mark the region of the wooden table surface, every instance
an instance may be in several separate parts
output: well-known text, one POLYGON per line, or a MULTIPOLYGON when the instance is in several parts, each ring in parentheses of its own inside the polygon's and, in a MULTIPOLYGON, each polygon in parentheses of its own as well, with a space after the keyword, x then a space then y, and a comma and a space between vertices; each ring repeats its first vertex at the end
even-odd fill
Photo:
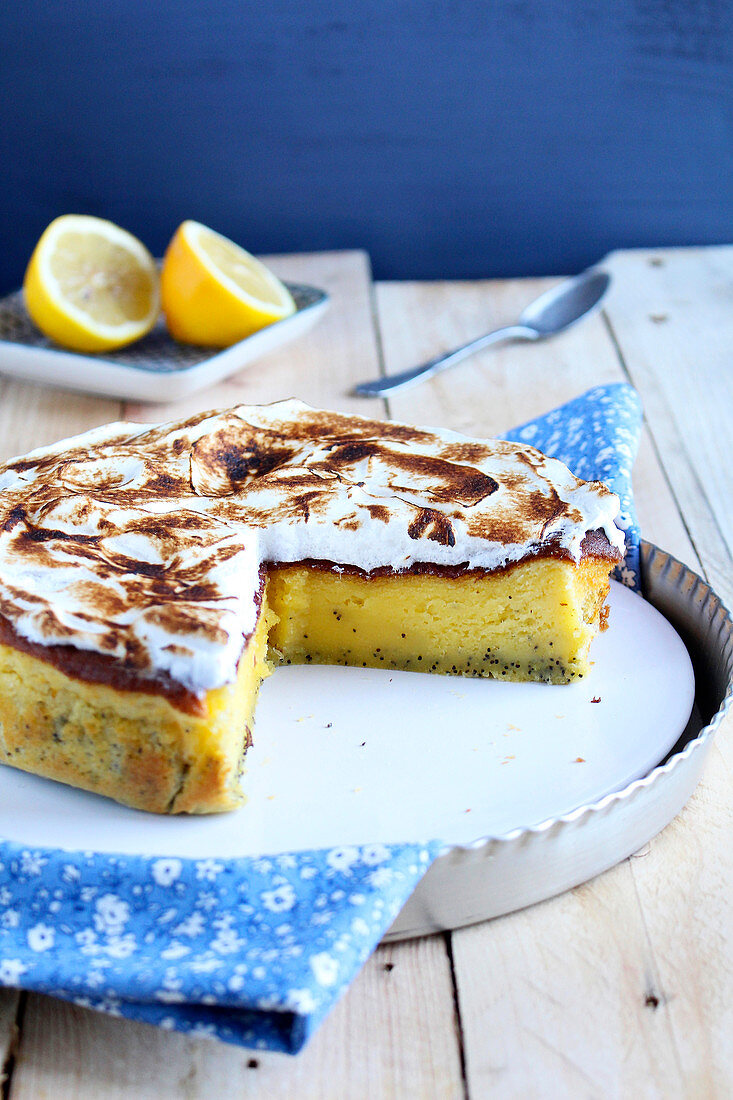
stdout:
MULTIPOLYGON (((307 1048, 297 1058, 244 1050, 97 1014, 42 996, 0 989, 0 1062, 6 1076, 4 1100, 186 1097, 353 1098, 470 1097, 729 1097, 733 1095, 733 726, 730 717, 718 734, 702 782, 681 815, 642 851, 592 882, 524 911, 460 931, 379 948, 307 1048)), ((276 257, 270 262, 283 277, 326 287, 332 296, 331 310, 308 335, 213 389, 171 406, 130 405, 0 380, 0 458, 114 419, 161 420, 206 408, 296 396, 318 406, 388 416, 488 436, 536 415, 600 383, 629 379, 642 396, 647 420, 635 469, 635 490, 643 534, 706 576, 729 607, 733 601, 733 466, 730 442, 733 416, 733 247, 613 253, 607 260, 614 282, 603 313, 542 346, 508 345, 484 352, 444 375, 382 403, 348 396, 353 382, 406 367, 510 320, 552 280, 373 284, 366 255, 356 252, 276 257)))

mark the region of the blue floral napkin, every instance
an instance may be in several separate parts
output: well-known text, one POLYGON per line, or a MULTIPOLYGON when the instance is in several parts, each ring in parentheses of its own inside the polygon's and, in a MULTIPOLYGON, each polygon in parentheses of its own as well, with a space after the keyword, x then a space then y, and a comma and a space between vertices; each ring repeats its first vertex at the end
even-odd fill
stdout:
POLYGON ((358 971, 437 854, 439 844, 370 845, 230 860, 159 858, 29 849, 4 841, 0 845, 0 983, 43 992, 93 1008, 174 1029, 262 1049, 297 1052, 358 971))
MULTIPOLYGON (((359 970, 443 845, 437 839, 426 844, 370 845, 226 860, 128 856, 31 848, 0 840, 0 983, 54 995, 99 1010, 198 1035, 212 1036, 248 1047, 297 1052, 359 970)), ((595 389, 555 411, 519 427, 506 437, 527 442, 564 461, 579 477, 604 481, 620 495, 629 551, 618 575, 627 586, 638 587, 638 532, 631 495, 631 469, 642 419, 638 397, 628 385, 608 385, 595 389)))

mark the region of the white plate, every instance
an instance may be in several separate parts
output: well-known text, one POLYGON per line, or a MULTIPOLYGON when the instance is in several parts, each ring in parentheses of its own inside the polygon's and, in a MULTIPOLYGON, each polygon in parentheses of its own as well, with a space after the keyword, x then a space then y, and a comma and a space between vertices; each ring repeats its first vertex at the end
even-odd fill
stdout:
POLYGON ((325 291, 302 284, 287 284, 294 298, 297 311, 289 317, 270 325, 228 348, 221 350, 177 343, 169 336, 162 319, 143 340, 106 356, 85 355, 63 350, 43 336, 30 321, 23 302, 22 292, 18 291, 0 300, 0 373, 37 383, 131 400, 155 402, 176 400, 223 380, 262 355, 286 343, 311 327, 327 307, 330 298, 325 291))
POLYGON ((338 667, 288 667, 280 669, 263 685, 246 779, 249 803, 236 813, 204 818, 157 817, 133 811, 107 800, 0 766, 0 835, 33 846, 88 848, 91 836, 98 851, 219 858, 369 842, 438 839, 460 845, 538 825, 627 786, 659 763, 683 733, 693 705, 694 677, 687 649, 666 619, 647 602, 614 582, 611 593, 610 628, 594 641, 592 674, 569 686, 512 683, 338 667))

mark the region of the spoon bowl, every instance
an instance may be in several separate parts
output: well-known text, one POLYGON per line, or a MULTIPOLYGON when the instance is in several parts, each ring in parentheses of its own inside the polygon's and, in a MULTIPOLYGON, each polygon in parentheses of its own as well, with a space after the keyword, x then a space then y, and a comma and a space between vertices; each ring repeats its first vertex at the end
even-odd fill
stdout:
POLYGON ((519 319, 519 324, 535 330, 542 338, 562 332, 584 317, 599 305, 610 284, 610 277, 606 272, 591 269, 575 277, 566 280, 542 294, 525 308, 519 319))

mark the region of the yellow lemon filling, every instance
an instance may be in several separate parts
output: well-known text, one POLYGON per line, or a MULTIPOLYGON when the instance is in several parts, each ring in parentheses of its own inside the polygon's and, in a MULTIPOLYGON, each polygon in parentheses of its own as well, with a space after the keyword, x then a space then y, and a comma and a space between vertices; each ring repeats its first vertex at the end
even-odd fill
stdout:
POLYGON ((270 635, 270 645, 285 663, 324 663, 559 683, 563 684, 586 673, 588 650, 598 627, 600 609, 608 592, 608 563, 590 558, 577 566, 559 559, 537 559, 495 574, 470 573, 450 578, 431 573, 367 577, 293 565, 271 569, 268 581, 268 603, 279 618, 270 635))

